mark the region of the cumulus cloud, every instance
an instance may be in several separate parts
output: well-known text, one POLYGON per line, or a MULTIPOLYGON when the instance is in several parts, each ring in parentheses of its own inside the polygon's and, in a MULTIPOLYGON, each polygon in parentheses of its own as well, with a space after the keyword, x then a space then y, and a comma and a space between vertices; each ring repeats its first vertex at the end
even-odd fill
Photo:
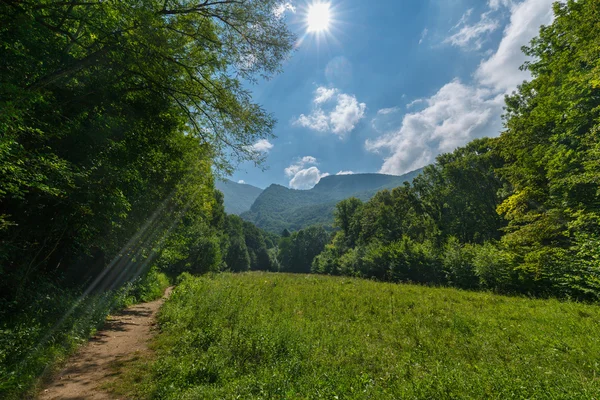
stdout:
POLYGON ((503 97, 495 95, 492 91, 482 88, 477 88, 463 84, 457 79, 443 86, 435 95, 423 100, 425 106, 422 110, 404 115, 399 129, 390 132, 374 140, 367 140, 366 149, 375 152, 387 151, 390 155, 385 160, 381 169, 381 173, 400 174, 416 169, 433 162, 436 156, 441 153, 449 152, 475 138, 495 135, 501 127, 500 118, 503 97))
POLYGON ((335 88, 318 87, 314 93, 313 106, 312 112, 308 115, 302 114, 294 121, 294 125, 302 126, 320 132, 330 132, 342 137, 353 130, 360 120, 364 118, 367 104, 358 102, 357 98, 353 95, 342 93, 335 88))
POLYGON ((336 93, 338 91, 334 88, 330 88, 320 87, 315 91, 315 97, 313 101, 317 104, 321 104, 326 102, 330 100, 336 93))
MULTIPOLYGON (((424 166, 434 161, 436 156, 442 153, 452 151, 457 147, 464 145, 473 139, 485 136, 497 136, 502 128, 501 119, 504 95, 516 89, 517 85, 530 77, 527 71, 520 71, 519 67, 527 58, 519 49, 539 33, 539 26, 551 23, 553 18, 552 7, 553 0, 524 0, 518 3, 508 0, 489 0, 488 5, 491 11, 507 6, 511 13, 510 21, 504 30, 503 37, 497 50, 481 62, 474 74, 472 83, 466 85, 457 79, 445 85, 431 97, 414 101, 411 106, 422 102, 423 107, 415 112, 411 110, 400 118, 401 114, 396 112, 395 128, 390 128, 392 114, 383 112, 378 114, 372 124, 376 131, 381 132, 381 127, 387 128, 383 134, 376 139, 365 141, 366 148, 371 151, 384 154, 384 162, 381 168, 382 173, 401 174, 424 166)), ((471 12, 467 12, 460 23, 465 24, 471 12)))
MULTIPOLYGON (((475 73, 475 77, 480 84, 488 86, 500 91, 511 92, 522 82, 530 78, 529 71, 520 71, 519 67, 526 61, 526 56, 521 52, 521 47, 528 44, 533 37, 537 36, 540 26, 551 23, 553 19, 552 5, 555 0, 526 0, 520 3, 512 5, 510 22, 504 30, 504 34, 497 51, 490 57, 482 62, 475 73)), ((502 4, 509 4, 507 1, 502 4)))
POLYGON ((344 170, 340 171, 335 175, 352 175, 355 173, 352 171, 342 171, 344 170))
POLYGON ((305 190, 313 188, 323 177, 329 176, 329 173, 321 173, 319 169, 313 166, 309 168, 301 170, 290 180, 289 184, 291 188, 296 189, 305 190))
POLYGON ((327 173, 322 173, 316 166, 318 163, 315 157, 309 156, 305 156, 289 166, 284 171, 287 177, 290 178, 289 186, 294 189, 298 189, 303 190, 310 189, 316 185, 320 180, 320 179, 330 175, 327 173))
POLYGON ((239 180, 238 183, 240 184, 244 184, 247 183, 243 180, 239 180))
POLYGON ((261 153, 267 153, 275 146, 267 140, 265 139, 261 139, 249 148, 253 151, 261 153))

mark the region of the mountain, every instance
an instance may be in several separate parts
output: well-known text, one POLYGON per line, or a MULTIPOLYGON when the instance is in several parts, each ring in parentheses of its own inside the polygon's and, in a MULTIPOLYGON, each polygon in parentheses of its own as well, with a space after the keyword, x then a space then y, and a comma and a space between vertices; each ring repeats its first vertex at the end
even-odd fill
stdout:
POLYGON ((252 205, 249 211, 242 213, 241 217, 270 232, 279 234, 285 229, 292 231, 298 230, 314 224, 322 224, 331 228, 333 221, 333 212, 337 203, 341 200, 351 197, 356 197, 364 201, 368 200, 381 190, 394 188, 400 186, 406 181, 410 182, 423 171, 420 169, 401 176, 378 174, 366 174, 338 175, 325 177, 313 188, 309 190, 296 190, 274 184, 270 186, 261 193, 252 205))
POLYGON ((220 179, 215 182, 215 187, 224 194, 224 199, 225 211, 229 214, 234 214, 238 215, 246 211, 250 210, 251 206, 263 191, 264 190, 251 185, 238 183, 228 180, 221 181, 220 179))

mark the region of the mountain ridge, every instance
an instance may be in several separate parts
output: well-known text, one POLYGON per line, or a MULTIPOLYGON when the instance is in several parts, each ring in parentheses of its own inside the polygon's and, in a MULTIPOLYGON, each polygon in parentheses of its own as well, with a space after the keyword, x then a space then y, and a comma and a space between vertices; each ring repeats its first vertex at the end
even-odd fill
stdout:
POLYGON ((312 189, 306 190, 291 189, 278 184, 272 184, 261 192, 248 211, 241 213, 240 216, 261 228, 274 233, 281 233, 283 229, 298 230, 313 224, 322 224, 330 228, 333 223, 333 211, 337 202, 350 197, 356 197, 364 201, 368 200, 381 190, 394 188, 400 186, 406 181, 411 182, 423 169, 419 169, 400 176, 372 173, 345 175, 335 175, 324 177, 312 189))
POLYGON ((237 183, 227 179, 223 180, 215 180, 215 188, 222 192, 224 196, 224 204, 226 213, 238 215, 249 210, 256 199, 263 191, 263 189, 244 183, 237 183))

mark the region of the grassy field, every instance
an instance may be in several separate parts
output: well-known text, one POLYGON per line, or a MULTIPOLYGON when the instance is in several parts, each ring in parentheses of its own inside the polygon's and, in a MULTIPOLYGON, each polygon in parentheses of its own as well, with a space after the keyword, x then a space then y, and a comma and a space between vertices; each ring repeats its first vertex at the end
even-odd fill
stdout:
POLYGON ((256 273, 184 278, 160 313, 161 333, 154 344, 154 360, 149 365, 145 361, 128 370, 113 387, 116 392, 140 398, 190 399, 213 398, 434 399, 497 399, 520 398, 553 399, 600 399, 600 307, 550 300, 533 300, 446 289, 381 283, 363 280, 315 276, 256 273))

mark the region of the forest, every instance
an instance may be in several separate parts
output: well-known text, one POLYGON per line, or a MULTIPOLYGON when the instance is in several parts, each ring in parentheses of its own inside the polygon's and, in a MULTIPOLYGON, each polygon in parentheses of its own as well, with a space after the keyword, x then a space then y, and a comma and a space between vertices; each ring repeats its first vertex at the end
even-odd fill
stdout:
MULTIPOLYGON (((2 0, 0 6, 0 282, 0 397, 20 397, 51 361, 69 353, 99 325, 110 310, 144 297, 141 292, 162 296, 162 290, 145 290, 163 283, 160 273, 176 274, 185 270, 196 273, 225 269, 245 269, 239 265, 227 266, 229 244, 227 226, 233 232, 240 228, 226 219, 220 195, 214 188, 214 176, 228 174, 239 161, 262 162, 262 155, 249 147, 259 139, 273 136, 274 118, 252 100, 248 84, 278 74, 296 39, 273 10, 282 2, 275 0, 197 3, 185 0, 92 1, 2 0)), ((263 257, 262 251, 248 253, 244 244, 244 256, 263 257)), ((233 236, 231 248, 243 246, 233 236)))
POLYGON ((600 293, 600 3, 593 0, 572 0, 554 5, 555 20, 522 50, 531 58, 523 67, 533 77, 505 99, 504 128, 498 137, 477 139, 451 153, 441 155, 410 183, 378 193, 367 202, 351 196, 335 205, 333 232, 319 225, 275 235, 224 211, 223 194, 215 189, 214 178, 229 175, 241 161, 264 162, 264 155, 251 149, 256 140, 272 137, 276 120, 252 99, 248 85, 278 73, 297 40, 274 10, 282 1, 196 2, 185 0, 88 1, 0 0, 0 321, 0 398, 19 398, 29 391, 50 364, 69 355, 101 325, 107 314, 126 305, 155 298, 182 273, 199 275, 218 272, 264 271, 330 275, 484 291, 502 294, 598 302, 600 293))

